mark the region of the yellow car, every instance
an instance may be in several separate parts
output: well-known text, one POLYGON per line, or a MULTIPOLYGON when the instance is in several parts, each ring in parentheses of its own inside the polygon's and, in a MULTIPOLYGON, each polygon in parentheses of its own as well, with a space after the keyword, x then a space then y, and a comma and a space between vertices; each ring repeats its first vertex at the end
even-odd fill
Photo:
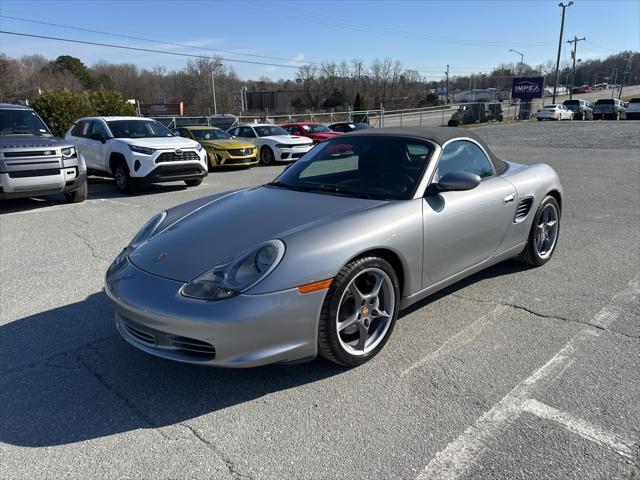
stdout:
POLYGON ((246 141, 234 139, 226 132, 216 127, 204 126, 189 126, 176 128, 176 133, 181 136, 192 139, 202 144, 206 151, 210 168, 215 167, 227 166, 248 167, 258 164, 257 149, 253 144, 246 141))

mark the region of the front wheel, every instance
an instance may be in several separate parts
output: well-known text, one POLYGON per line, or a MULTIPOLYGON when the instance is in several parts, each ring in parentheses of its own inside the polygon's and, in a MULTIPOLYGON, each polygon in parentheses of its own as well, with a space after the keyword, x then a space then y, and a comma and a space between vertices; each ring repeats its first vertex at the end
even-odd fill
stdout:
POLYGON ((76 190, 69 192, 64 193, 66 200, 71 203, 78 203, 82 202, 87 199, 88 193, 88 187, 86 179, 81 186, 76 190))
POLYGON ((357 259, 347 264, 336 276, 325 298, 320 317, 318 336, 318 346, 320 355, 337 364, 351 367, 361 365, 375 356, 384 346, 392 333, 398 314, 400 303, 400 290, 398 278, 394 270, 386 260, 374 256, 357 259))
POLYGON ((131 177, 127 165, 123 162, 119 162, 115 167, 113 173, 116 185, 116 186, 120 192, 132 194, 136 192, 136 186, 133 179, 131 177))
POLYGON ((192 187, 199 186, 203 181, 202 177, 197 179, 195 179, 185 180, 185 185, 186 183, 187 187, 192 187))
POLYGON ((548 195, 543 200, 537 210, 532 225, 525 248, 518 258, 521 262, 534 266, 540 266, 545 264, 552 256, 555 250, 559 234, 561 213, 559 205, 554 197, 548 195))
POLYGON ((273 164, 275 160, 274 155, 274 154, 271 148, 267 146, 263 146, 260 152, 260 160, 263 165, 268 166, 273 164))

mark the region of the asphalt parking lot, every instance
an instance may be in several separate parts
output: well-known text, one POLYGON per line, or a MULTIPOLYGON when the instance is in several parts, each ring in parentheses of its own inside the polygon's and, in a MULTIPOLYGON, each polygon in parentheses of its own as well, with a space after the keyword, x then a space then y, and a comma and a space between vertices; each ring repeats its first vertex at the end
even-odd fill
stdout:
POLYGON ((547 162, 559 172, 566 193, 558 250, 550 263, 536 270, 508 261, 476 275, 404 311, 388 344, 379 356, 361 367, 347 371, 321 360, 303 364, 243 370, 208 369, 164 361, 135 350, 118 336, 102 285, 108 264, 148 218, 162 209, 199 196, 271 180, 283 166, 211 173, 200 187, 187 189, 178 184, 148 187, 136 196, 121 196, 108 179, 91 179, 88 202, 68 206, 62 198, 10 201, 0 207, 0 479, 53 478, 370 479, 513 479, 517 478, 640 479, 640 122, 574 122, 491 125, 476 130, 504 158, 525 163, 547 162))

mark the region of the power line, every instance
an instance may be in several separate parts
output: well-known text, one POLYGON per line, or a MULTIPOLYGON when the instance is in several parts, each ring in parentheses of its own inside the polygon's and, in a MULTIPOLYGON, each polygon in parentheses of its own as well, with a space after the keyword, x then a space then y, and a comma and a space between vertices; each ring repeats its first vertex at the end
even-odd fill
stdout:
MULTIPOLYGON (((196 58, 206 59, 210 60, 211 56, 200 55, 166 51, 164 50, 150 49, 103 43, 56 37, 15 32, 0 30, 0 34, 28 37, 72 43, 99 46, 151 53, 156 53, 176 56, 196 58)), ((298 69, 300 66, 271 63, 256 61, 233 59, 219 57, 221 61, 269 66, 298 69)))
MULTIPOLYGON (((217 49, 212 49, 204 47, 152 39, 125 34, 121 34, 73 26, 47 22, 24 18, 5 15, 0 14, 0 17, 13 20, 30 23, 55 27, 91 33, 95 33, 115 37, 144 41, 148 42, 199 50, 232 54, 240 56, 244 56, 274 60, 295 61, 290 58, 279 57, 255 54, 243 53, 229 50, 217 49)), ((307 64, 314 62, 297 62, 307 64)))
POLYGON ((427 40, 435 42, 459 45, 473 46, 498 47, 503 48, 506 46, 546 46, 551 45, 545 43, 535 44, 531 43, 525 44, 520 44, 512 42, 508 43, 485 42, 469 39, 461 39, 409 31, 369 24, 344 21, 344 20, 315 13, 307 12, 296 13, 282 9, 266 9, 256 6, 254 2, 250 5, 238 3, 226 0, 230 4, 238 7, 255 11, 257 10, 262 12, 280 17, 283 16, 312 23, 324 25, 336 28, 343 28, 347 27, 357 31, 396 38, 400 37, 413 40, 427 40), (327 20, 317 19, 321 16, 327 20))

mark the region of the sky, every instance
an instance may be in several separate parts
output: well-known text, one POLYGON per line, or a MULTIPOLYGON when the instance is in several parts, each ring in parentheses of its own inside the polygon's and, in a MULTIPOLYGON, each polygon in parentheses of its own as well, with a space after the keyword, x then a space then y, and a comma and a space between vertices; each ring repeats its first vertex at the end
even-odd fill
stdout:
MULTIPOLYGON (((498 64, 520 61, 520 56, 509 49, 523 53, 525 63, 536 65, 556 58, 562 9, 558 5, 558 0, 504 1, 299 0, 102 0, 0 0, 0 30, 197 55, 220 54, 242 79, 293 78, 299 65, 305 62, 349 61, 356 57, 367 64, 376 58, 391 57, 431 80, 441 79, 448 63, 452 75, 486 72, 498 64), (67 26, 71 28, 28 22, 24 19, 67 26), (263 65, 232 61, 241 60, 275 64, 263 65), (96 31, 132 37, 137 39, 106 35, 96 31), (172 43, 168 44, 149 42, 140 38, 172 43)), ((574 0, 574 5, 567 8, 561 60, 570 60, 570 46, 565 42, 576 35, 587 40, 578 44, 578 59, 602 58, 623 50, 640 51, 640 0, 574 0)), ((99 61, 135 64, 143 68, 163 67, 169 70, 181 69, 188 59, 181 56, 119 49, 0 34, 0 52, 13 58, 38 53, 52 59, 64 54, 76 56, 89 66, 99 61)))

